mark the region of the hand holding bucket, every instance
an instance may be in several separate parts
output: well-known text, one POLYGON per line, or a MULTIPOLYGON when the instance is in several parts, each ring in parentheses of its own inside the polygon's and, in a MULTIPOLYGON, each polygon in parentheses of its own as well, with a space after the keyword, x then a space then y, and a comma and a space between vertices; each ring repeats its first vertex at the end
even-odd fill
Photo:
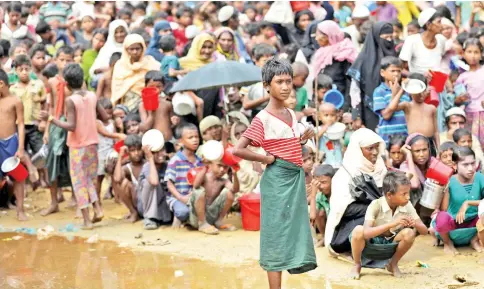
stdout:
POLYGON ((6 174, 18 182, 22 182, 26 180, 28 176, 28 172, 26 168, 21 163, 19 158, 15 157, 10 157, 3 162, 1 166, 1 170, 6 174))
POLYGON ((445 84, 449 76, 449 75, 439 71, 434 71, 430 70, 429 73, 431 75, 431 79, 429 83, 429 86, 433 86, 435 89, 437 93, 440 93, 444 90, 445 84))

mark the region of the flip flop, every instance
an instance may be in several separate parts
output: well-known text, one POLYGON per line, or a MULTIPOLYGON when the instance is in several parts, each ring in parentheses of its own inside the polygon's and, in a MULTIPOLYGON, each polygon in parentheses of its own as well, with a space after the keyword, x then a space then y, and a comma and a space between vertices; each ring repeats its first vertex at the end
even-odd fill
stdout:
POLYGON ((210 235, 215 235, 219 234, 219 232, 217 228, 213 226, 208 224, 205 224, 200 227, 197 229, 201 232, 210 235))
POLYGON ((144 223, 144 229, 147 230, 154 230, 158 229, 158 225, 154 222, 150 220, 145 220, 144 223))

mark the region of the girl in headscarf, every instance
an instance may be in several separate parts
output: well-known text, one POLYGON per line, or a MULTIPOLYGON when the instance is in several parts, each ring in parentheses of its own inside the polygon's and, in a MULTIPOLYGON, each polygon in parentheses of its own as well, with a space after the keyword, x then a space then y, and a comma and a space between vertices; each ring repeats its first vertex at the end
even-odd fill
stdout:
POLYGON ((123 20, 116 20, 111 22, 109 26, 109 31, 108 38, 105 44, 101 49, 96 59, 90 69, 89 72, 92 78, 97 74, 102 73, 109 69, 109 60, 112 54, 116 52, 122 52, 123 48, 123 43, 125 39, 129 32, 127 23, 123 20))
POLYGON ((313 60, 311 62, 314 75, 324 74, 330 76, 340 92, 345 96, 345 102, 343 106, 344 111, 349 107, 349 82, 346 76, 346 72, 357 57, 357 52, 351 40, 345 37, 344 33, 334 21, 327 20, 318 24, 315 38, 318 43, 320 48, 315 52, 313 60))
MULTIPOLYGON (((319 45, 315 38, 316 38, 316 32, 318 24, 322 22, 320 20, 316 20, 316 21, 311 22, 306 28, 304 35, 301 41, 301 48, 298 53, 303 55, 306 63, 309 63, 314 53, 319 47, 319 45)), ((296 57, 296 61, 298 61, 298 57, 296 57)))
POLYGON ((382 138, 373 131, 366 128, 360 128, 353 133, 343 159, 342 168, 337 171, 332 180, 332 191, 338 193, 332 195, 330 201, 330 210, 327 221, 325 232, 325 244, 331 254, 340 253, 348 253, 351 249, 350 244, 348 239, 349 235, 357 225, 363 225, 366 209, 369 204, 362 203, 353 197, 351 188, 354 178, 363 174, 372 177, 376 186, 381 189, 387 170, 382 155, 385 150, 385 143, 382 138))
POLYGON ((163 54, 160 50, 160 45, 159 43, 162 36, 171 34, 172 32, 171 26, 170 26, 169 22, 165 20, 161 20, 154 25, 154 28, 153 35, 146 51, 146 55, 150 55, 158 61, 161 62, 163 58, 163 54))
POLYGON ((90 89, 92 89, 90 83, 91 85, 91 77, 89 72, 99 53, 99 52, 105 44, 107 40, 108 36, 108 30, 105 28, 101 28, 94 31, 90 49, 88 49, 84 52, 82 56, 81 67, 83 68, 85 81, 90 89))
POLYGON ((305 38, 307 27, 308 29, 312 21, 314 21, 314 16, 312 12, 308 10, 301 10, 303 11, 299 11, 295 14, 294 25, 294 29, 292 32, 292 41, 299 46, 302 45, 303 42, 305 38))
POLYGON ((378 124, 379 118, 373 111, 373 91, 381 84, 380 67, 382 58, 386 56, 396 56, 395 46, 392 40, 393 34, 393 27, 390 23, 384 22, 378 22, 373 25, 370 32, 366 36, 363 48, 354 63, 348 71, 348 76, 352 78, 350 94, 352 107, 361 111, 361 118, 367 128, 374 130, 378 124))
POLYGON ((223 61, 227 60, 238 61, 240 56, 238 55, 235 41, 235 35, 232 29, 225 27, 221 27, 214 32, 215 36, 217 40, 217 49, 215 53, 215 59, 218 61, 223 61))
POLYGON ((212 58, 215 47, 215 40, 213 36, 207 33, 201 33, 194 38, 192 45, 186 57, 180 58, 179 61, 182 69, 195 70, 203 66, 212 62, 212 58))
POLYGON ((151 70, 160 70, 160 63, 155 60, 151 55, 144 55, 146 48, 143 37, 137 34, 130 34, 125 38, 123 45, 123 50, 121 58, 114 66, 112 80, 112 93, 111 100, 113 104, 123 103, 131 111, 135 111, 140 103, 141 99, 140 97, 141 91, 145 86, 144 78, 146 73, 151 70))

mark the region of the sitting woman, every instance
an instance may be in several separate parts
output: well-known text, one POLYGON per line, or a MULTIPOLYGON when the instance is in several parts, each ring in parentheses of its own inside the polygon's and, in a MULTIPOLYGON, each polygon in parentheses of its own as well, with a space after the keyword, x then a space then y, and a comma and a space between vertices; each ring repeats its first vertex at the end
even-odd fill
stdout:
MULTIPOLYGON (((349 236, 356 226, 363 225, 366 211, 371 201, 382 197, 381 189, 387 170, 382 155, 385 150, 385 141, 373 131, 365 128, 360 128, 354 132, 351 136, 349 144, 344 156, 342 166, 333 177, 332 182, 332 191, 335 192, 330 199, 330 208, 325 231, 325 242, 331 255, 347 253, 351 253, 351 245, 349 240, 349 236), (352 189, 354 183, 365 189, 365 191, 359 191, 352 189)), ((363 266, 371 266, 384 267, 382 265, 364 263, 363 266)))
POLYGON ((141 102, 141 90, 145 87, 144 82, 146 73, 151 70, 160 70, 160 63, 155 60, 151 55, 144 55, 146 48, 143 37, 137 34, 130 34, 125 39, 123 45, 123 50, 121 58, 115 65, 114 67, 112 79, 112 93, 111 100, 113 104, 122 104, 126 106, 130 112, 135 112, 141 102))
POLYGON ((453 160, 456 164, 457 174, 451 178, 446 192, 441 205, 441 211, 438 212, 434 222, 432 224, 436 232, 436 236, 444 242, 444 252, 452 254, 459 254, 453 245, 469 245, 478 252, 482 251, 479 238, 477 235, 476 225, 480 222, 478 215, 478 207, 480 202, 484 197, 484 177, 480 172, 475 173, 476 160, 474 152, 469 147, 458 147, 453 154, 453 160))

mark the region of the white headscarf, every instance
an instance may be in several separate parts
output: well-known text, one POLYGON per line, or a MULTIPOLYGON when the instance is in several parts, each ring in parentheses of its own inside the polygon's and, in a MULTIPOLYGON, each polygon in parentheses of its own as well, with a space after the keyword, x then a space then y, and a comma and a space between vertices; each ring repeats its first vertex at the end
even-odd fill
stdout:
POLYGON ((89 73, 90 73, 91 77, 94 77, 94 71, 100 68, 109 67, 109 61, 113 53, 118 52, 123 52, 123 43, 116 42, 115 37, 115 30, 119 27, 124 27, 128 35, 129 31, 127 23, 123 20, 118 19, 111 22, 109 26, 109 32, 107 40, 104 45, 99 52, 99 53, 90 69, 89 73))
POLYGON ((332 180, 332 194, 330 200, 330 209, 325 232, 325 243, 328 248, 331 241, 336 227, 339 223, 348 205, 356 201, 351 195, 349 185, 353 177, 363 173, 372 176, 378 187, 381 187, 387 171, 385 164, 381 156, 385 150, 385 143, 382 138, 373 131, 366 128, 360 128, 351 135, 349 144, 343 158, 343 164, 344 168, 339 169, 332 180), (361 148, 370 146, 379 142, 379 154, 374 165, 364 157, 361 148))

